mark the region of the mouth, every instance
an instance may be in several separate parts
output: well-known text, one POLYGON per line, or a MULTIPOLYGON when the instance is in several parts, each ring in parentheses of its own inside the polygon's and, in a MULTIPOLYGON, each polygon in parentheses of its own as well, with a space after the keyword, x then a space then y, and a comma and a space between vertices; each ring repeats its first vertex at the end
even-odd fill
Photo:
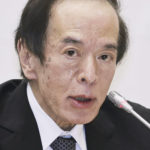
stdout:
POLYGON ((96 99, 96 98, 88 96, 83 95, 80 95, 76 96, 69 96, 69 100, 70 98, 74 107, 82 108, 86 108, 91 107, 91 106, 94 102, 96 99))
POLYGON ((82 102, 88 102, 92 100, 92 98, 87 98, 80 96, 76 97, 69 97, 77 101, 82 102))

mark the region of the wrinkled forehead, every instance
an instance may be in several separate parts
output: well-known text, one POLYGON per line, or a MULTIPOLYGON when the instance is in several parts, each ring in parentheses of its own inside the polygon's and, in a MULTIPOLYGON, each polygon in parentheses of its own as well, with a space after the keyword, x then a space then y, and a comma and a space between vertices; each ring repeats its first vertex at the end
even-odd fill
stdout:
MULTIPOLYGON (((93 5, 96 6, 95 4, 97 4, 97 7, 104 6, 110 6, 107 8, 112 9, 116 12, 112 5, 109 1, 110 0, 56 0, 56 1, 53 5, 51 9, 51 11, 54 15, 56 11, 56 10, 62 8, 69 9, 67 8, 72 7, 72 9, 74 5, 74 9, 76 8, 80 8, 78 7, 83 6, 82 8, 88 7, 87 6, 87 4, 91 4, 90 5, 88 5, 92 7, 93 5)), ((78 13, 77 11, 76 13, 78 13)))
POLYGON ((98 29, 100 25, 101 26, 105 26, 106 24, 111 25, 114 27, 113 25, 118 26, 118 17, 116 12, 112 6, 106 1, 108 0, 60 0, 53 6, 52 11, 51 22, 52 24, 55 23, 54 27, 55 26, 59 26, 59 29, 68 27, 68 29, 74 27, 78 29, 79 28, 82 26, 84 30, 85 25, 90 28, 90 27, 97 26, 98 29))
POLYGON ((54 38, 56 42, 59 41, 63 41, 63 38, 70 37, 74 39, 77 39, 84 42, 85 43, 93 43, 98 45, 102 45, 99 43, 105 43, 106 41, 110 43, 117 43, 119 30, 119 26, 118 17, 115 11, 111 5, 107 2, 104 0, 64 0, 57 4, 53 7, 53 14, 52 14, 50 23, 48 27, 47 34, 47 41, 52 41, 54 38))

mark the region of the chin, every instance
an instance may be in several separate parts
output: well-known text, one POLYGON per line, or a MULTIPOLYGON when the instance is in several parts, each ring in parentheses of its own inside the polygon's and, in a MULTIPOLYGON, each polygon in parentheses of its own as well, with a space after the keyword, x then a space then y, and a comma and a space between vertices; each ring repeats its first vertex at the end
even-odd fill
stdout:
POLYGON ((86 124, 92 122, 94 120, 98 113, 94 113, 93 115, 93 113, 89 115, 80 115, 73 118, 72 118, 71 122, 74 124, 86 124))

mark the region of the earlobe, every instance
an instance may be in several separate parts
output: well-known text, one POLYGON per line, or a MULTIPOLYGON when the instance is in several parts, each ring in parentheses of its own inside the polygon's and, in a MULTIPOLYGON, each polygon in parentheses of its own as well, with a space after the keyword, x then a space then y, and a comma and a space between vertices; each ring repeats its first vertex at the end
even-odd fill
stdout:
POLYGON ((34 54, 29 51, 26 46, 22 41, 21 38, 18 42, 17 47, 19 58, 21 67, 24 74, 27 79, 32 80, 36 79, 37 78, 36 73, 34 66, 34 63, 33 65, 35 57, 34 54))

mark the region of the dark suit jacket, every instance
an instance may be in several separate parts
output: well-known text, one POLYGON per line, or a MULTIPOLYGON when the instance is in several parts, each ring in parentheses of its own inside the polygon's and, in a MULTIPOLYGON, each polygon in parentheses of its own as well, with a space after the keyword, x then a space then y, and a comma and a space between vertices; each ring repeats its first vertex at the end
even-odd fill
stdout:
MULTIPOLYGON (((12 80, 1 85, 0 86, 0 150, 42 150, 42 147, 38 129, 35 119, 28 102, 26 92, 26 82, 18 80, 12 80)), ((88 150, 150 150, 150 130, 146 127, 130 114, 127 113, 113 106, 107 97, 105 102, 101 108, 99 113, 95 120, 90 123, 85 125, 86 138, 87 142, 87 146, 88 150)), ((137 112, 150 122, 150 110, 143 107, 137 104, 132 104, 137 112)))

